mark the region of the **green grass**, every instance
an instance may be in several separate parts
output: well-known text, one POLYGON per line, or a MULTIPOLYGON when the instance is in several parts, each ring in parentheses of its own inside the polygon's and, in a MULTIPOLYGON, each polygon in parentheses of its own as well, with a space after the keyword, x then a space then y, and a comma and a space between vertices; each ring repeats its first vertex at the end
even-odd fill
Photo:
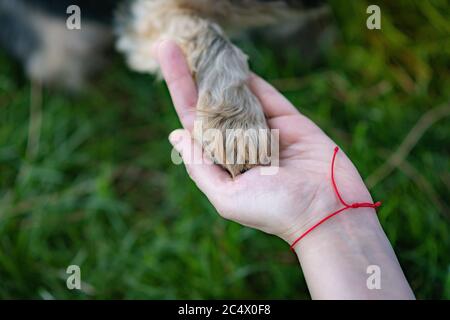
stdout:
MULTIPOLYGON (((179 125, 165 86, 153 78, 128 71, 120 56, 82 96, 74 97, 48 90, 44 91, 42 104, 31 104, 31 85, 24 79, 18 66, 0 52, 0 298, 56 298, 60 299, 103 298, 309 298, 308 292, 295 257, 284 242, 274 237, 222 220, 189 179, 183 167, 171 164, 168 134, 179 125), (65 270, 69 264, 81 265, 84 291, 68 291, 65 270)), ((418 298, 450 299, 450 118, 437 115, 428 127, 414 127, 421 117, 441 106, 450 107, 450 25, 448 21, 450 10, 447 1, 380 1, 383 19, 381 31, 370 31, 365 28, 365 1, 332 1, 338 31, 336 47, 325 51, 320 63, 313 66, 304 64, 295 49, 273 50, 268 43, 245 41, 240 44, 250 56, 252 68, 273 83, 304 113, 315 121, 345 149, 371 187, 373 197, 384 201, 379 217, 418 298), (378 169, 397 151, 408 134, 418 135, 402 162, 384 174, 378 169)))

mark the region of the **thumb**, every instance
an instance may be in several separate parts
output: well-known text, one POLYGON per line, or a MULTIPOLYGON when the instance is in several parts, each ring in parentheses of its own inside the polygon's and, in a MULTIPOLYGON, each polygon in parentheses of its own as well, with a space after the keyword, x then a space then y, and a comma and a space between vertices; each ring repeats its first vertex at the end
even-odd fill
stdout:
MULTIPOLYGON (((169 140, 176 151, 180 154, 189 176, 204 193, 209 197, 221 191, 220 188, 224 188, 225 182, 231 180, 230 175, 217 165, 213 164, 211 160, 207 158, 203 152, 201 147, 194 141, 190 132, 183 129, 178 129, 169 134, 169 140)), ((174 161, 172 153, 172 160, 174 161)))

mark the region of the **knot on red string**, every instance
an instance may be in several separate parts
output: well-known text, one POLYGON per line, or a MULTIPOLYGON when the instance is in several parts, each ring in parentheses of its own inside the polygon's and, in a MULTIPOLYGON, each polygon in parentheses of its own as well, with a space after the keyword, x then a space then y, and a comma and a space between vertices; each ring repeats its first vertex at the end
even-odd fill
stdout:
POLYGON ((361 208, 365 207, 372 208, 376 208, 380 206, 381 204, 381 202, 377 202, 375 203, 354 203, 348 206, 348 208, 361 208))
POLYGON ((303 238, 309 233, 327 220, 336 215, 348 209, 353 209, 366 207, 369 208, 376 208, 380 206, 382 202, 378 201, 374 203, 358 202, 351 204, 347 204, 341 196, 337 187, 335 180, 334 173, 334 169, 336 156, 339 150, 337 146, 334 148, 334 152, 331 165, 331 178, 333 189, 337 197, 343 206, 344 207, 332 213, 321 220, 314 225, 306 231, 291 244, 291 250, 293 250, 294 246, 303 238))

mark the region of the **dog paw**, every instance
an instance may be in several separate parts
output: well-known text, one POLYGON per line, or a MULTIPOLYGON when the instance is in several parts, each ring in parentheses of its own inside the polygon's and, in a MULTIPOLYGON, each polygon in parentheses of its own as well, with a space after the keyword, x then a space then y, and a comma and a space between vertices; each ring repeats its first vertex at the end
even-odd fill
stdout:
POLYGON ((194 129, 194 137, 203 147, 204 151, 208 157, 228 171, 233 178, 255 166, 268 164, 268 160, 270 156, 270 131, 259 101, 253 94, 246 85, 225 90, 221 99, 217 100, 208 92, 200 95, 197 110, 197 117, 194 129))

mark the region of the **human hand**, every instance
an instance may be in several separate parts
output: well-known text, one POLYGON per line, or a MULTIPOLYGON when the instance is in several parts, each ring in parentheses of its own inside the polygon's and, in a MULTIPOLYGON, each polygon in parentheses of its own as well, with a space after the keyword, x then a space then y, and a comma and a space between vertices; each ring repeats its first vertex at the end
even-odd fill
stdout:
MULTIPOLYGON (((332 188, 330 173, 330 165, 335 144, 324 132, 309 119, 300 113, 291 103, 269 84, 254 74, 249 80, 249 87, 261 102, 270 128, 279 130, 279 168, 275 175, 262 175, 257 166, 233 179, 226 171, 205 158, 200 161, 192 161, 195 154, 202 154, 201 147, 194 142, 191 133, 196 115, 197 90, 182 52, 173 41, 166 40, 157 45, 154 51, 169 89, 174 105, 184 129, 178 129, 170 134, 169 140, 182 157, 189 175, 210 201, 222 217, 265 232, 279 236, 290 244, 315 223, 332 212, 342 207, 332 188)), ((363 201, 372 202, 371 197, 356 169, 344 153, 339 153, 335 165, 335 177, 340 190, 347 202, 363 201)))

